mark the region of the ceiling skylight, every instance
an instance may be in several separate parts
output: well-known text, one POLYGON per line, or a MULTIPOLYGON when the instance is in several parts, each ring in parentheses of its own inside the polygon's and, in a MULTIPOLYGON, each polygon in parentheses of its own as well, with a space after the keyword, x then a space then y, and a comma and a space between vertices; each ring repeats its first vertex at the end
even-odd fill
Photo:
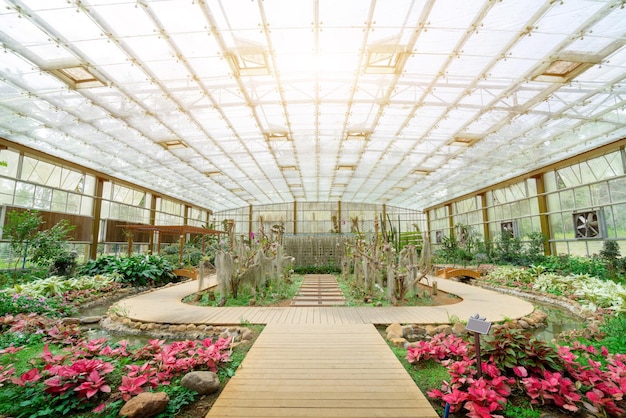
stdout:
POLYGON ((11 142, 84 165, 94 170, 217 212, 226 209, 304 200, 379 203, 422 209, 623 138, 626 65, 626 11, 612 0, 522 1, 460 1, 452 8, 444 1, 302 0, 111 1, 0 0, 0 41, 4 53, 0 69, 0 131, 9 146, 11 142))
POLYGON ((105 85, 103 81, 99 77, 94 74, 94 71, 83 65, 77 65, 63 68, 49 68, 47 71, 54 75, 72 88, 75 89, 101 87, 105 85))

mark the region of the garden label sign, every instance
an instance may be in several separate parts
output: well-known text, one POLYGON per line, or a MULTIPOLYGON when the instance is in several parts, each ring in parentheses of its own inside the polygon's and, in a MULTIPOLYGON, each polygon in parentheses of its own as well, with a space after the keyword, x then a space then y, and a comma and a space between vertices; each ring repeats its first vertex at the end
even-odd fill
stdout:
POLYGON ((492 323, 486 321, 486 317, 480 317, 478 313, 470 317, 466 326, 466 330, 474 332, 480 334, 488 334, 492 323))
POLYGON ((482 369, 480 347, 480 334, 488 334, 492 323, 486 321, 486 317, 481 317, 477 312, 475 315, 470 317, 466 326, 466 330, 474 332, 475 339, 476 365, 479 379, 482 375, 482 369))

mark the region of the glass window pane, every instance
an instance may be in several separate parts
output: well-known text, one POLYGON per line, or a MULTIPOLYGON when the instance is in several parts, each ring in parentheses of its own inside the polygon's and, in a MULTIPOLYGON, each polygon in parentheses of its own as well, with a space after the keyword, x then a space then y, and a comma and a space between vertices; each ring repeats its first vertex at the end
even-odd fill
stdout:
POLYGON ((579 187, 574 190, 575 202, 575 208, 587 208, 592 206, 590 192, 588 186, 579 187))
POLYGON ((12 180, 0 178, 0 204, 4 204, 13 205, 13 199, 15 190, 15 186, 16 182, 12 180))
MULTIPOLYGON (((93 208, 94 198, 87 196, 82 196, 79 202, 75 202, 80 205, 79 214, 83 216, 93 216, 93 208)), ((67 206, 74 205, 74 197, 79 197, 75 195, 70 197, 70 201, 69 201, 67 206)))
POLYGON ((34 201, 35 190, 35 186, 27 183, 18 182, 16 183, 15 200, 15 204, 19 206, 33 207, 34 201))
POLYGON ((626 177, 622 177, 617 179, 612 180, 608 181, 612 202, 626 202, 626 177))
POLYGON ((565 229, 563 225, 563 221, 562 216, 559 212, 555 214, 552 214, 548 217, 550 228, 551 233, 554 239, 565 239, 565 229))
POLYGON ((51 205, 51 210, 61 212, 65 212, 66 210, 68 196, 68 192, 57 190, 54 191, 51 205))
POLYGON ((17 171, 19 164, 19 153, 6 149, 0 149, 0 162, 3 162, 0 165, 0 176, 4 176, 12 178, 17 178, 17 171))

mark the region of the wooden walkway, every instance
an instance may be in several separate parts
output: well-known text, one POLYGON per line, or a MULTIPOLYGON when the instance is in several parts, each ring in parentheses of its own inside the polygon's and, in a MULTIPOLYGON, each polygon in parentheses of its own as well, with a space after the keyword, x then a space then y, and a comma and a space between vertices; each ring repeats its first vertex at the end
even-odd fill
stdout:
POLYGON ((338 284, 337 280, 334 276, 326 274, 311 274, 305 276, 301 285, 292 300, 290 306, 340 306, 345 305, 345 298, 338 284))
POLYGON ((222 392, 208 414, 206 418, 231 417, 251 418, 256 417, 399 417, 438 417, 423 394, 388 347, 386 343, 373 325, 299 325, 271 324, 266 327, 246 356, 241 366, 222 392))
POLYGON ((198 291, 198 282, 190 281, 128 298, 116 303, 118 313, 133 320, 170 324, 213 324, 220 325, 250 323, 267 325, 247 355, 242 365, 226 386, 207 416, 211 418, 224 417, 339 417, 438 417, 433 409, 372 324, 448 324, 453 318, 466 319, 477 313, 493 322, 520 318, 533 312, 533 305, 521 299, 451 280, 430 277, 430 282, 437 280, 439 289, 460 297, 461 301, 450 305, 423 307, 350 307, 346 306, 280 307, 200 307, 182 303, 183 298, 198 291))
POLYGON ((303 307, 205 307, 189 305, 182 302, 184 297, 197 292, 198 285, 197 281, 190 281, 149 292, 122 300, 116 304, 116 311, 132 320, 168 324, 199 324, 236 325, 244 323, 261 324, 388 324, 396 322, 403 324, 449 324, 453 318, 464 320, 477 313, 492 322, 503 321, 508 318, 517 319, 532 313, 534 309, 532 304, 519 298, 455 281, 439 278, 431 277, 430 282, 437 281, 439 290, 459 296, 461 302, 440 306, 369 307, 327 306, 303 307))

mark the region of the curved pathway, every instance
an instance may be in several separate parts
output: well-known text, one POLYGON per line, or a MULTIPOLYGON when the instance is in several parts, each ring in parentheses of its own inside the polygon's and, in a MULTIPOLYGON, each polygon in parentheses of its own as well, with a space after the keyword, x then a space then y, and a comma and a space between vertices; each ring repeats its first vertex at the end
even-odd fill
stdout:
POLYGON ((125 299, 116 304, 119 314, 135 321, 171 324, 203 324, 226 325, 247 323, 256 324, 383 324, 397 323, 408 324, 445 324, 460 320, 466 320, 477 312, 491 322, 521 318, 533 312, 534 308, 531 303, 516 297, 446 279, 431 277, 430 282, 437 281, 439 290, 458 296, 463 300, 454 304, 438 306, 380 307, 321 306, 315 307, 208 307, 196 306, 183 303, 181 299, 198 291, 198 281, 190 281, 149 292, 125 299))

